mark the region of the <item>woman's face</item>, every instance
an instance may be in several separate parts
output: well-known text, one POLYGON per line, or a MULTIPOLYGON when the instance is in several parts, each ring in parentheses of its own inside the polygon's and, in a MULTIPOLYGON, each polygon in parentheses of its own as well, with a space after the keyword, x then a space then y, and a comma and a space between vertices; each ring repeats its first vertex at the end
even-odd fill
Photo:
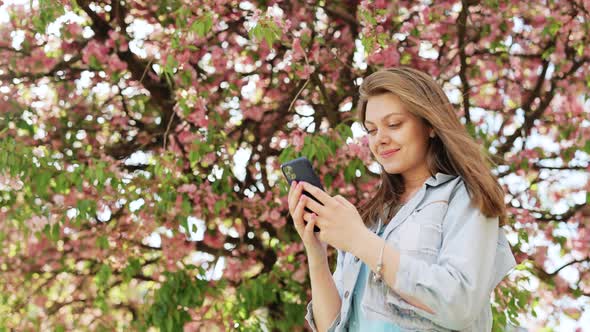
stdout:
POLYGON ((426 163, 426 156, 430 135, 432 131, 420 118, 405 110, 398 97, 390 93, 386 93, 369 98, 366 107, 365 123, 369 136, 369 146, 376 159, 388 174, 403 174, 405 179, 415 179, 429 175, 426 163), (396 151, 390 154, 385 152, 396 151))

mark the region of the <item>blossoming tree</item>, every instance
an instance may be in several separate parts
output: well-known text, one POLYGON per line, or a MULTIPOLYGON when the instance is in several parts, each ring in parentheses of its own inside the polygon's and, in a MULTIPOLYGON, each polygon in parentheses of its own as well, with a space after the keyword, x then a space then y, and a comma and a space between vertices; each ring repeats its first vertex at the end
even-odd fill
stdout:
POLYGON ((287 186, 280 176, 279 163, 303 155, 312 160, 329 194, 341 194, 357 205, 370 197, 377 179, 365 138, 353 133, 359 79, 380 67, 409 65, 430 73, 444 87, 466 127, 496 162, 495 170, 505 187, 511 222, 506 226, 519 266, 494 292, 493 306, 495 330, 520 319, 530 325, 559 324, 559 319, 580 319, 582 300, 590 294, 589 244, 590 238, 588 163, 590 144, 588 89, 590 85, 589 1, 554 2, 474 1, 267 1, 61 1, 40 0, 23 4, 0 0, 0 300, 0 328, 21 330, 146 329, 152 326, 165 330, 257 329, 261 324, 280 330, 303 329, 304 308, 310 296, 305 253, 289 219, 286 201, 287 186))

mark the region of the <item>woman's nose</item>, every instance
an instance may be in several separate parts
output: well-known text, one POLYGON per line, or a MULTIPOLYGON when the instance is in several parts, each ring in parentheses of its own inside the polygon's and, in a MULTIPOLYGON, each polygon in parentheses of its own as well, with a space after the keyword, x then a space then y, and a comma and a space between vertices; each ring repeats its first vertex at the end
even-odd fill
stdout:
POLYGON ((377 143, 388 143, 390 139, 388 135, 382 131, 378 131, 377 134, 377 143))

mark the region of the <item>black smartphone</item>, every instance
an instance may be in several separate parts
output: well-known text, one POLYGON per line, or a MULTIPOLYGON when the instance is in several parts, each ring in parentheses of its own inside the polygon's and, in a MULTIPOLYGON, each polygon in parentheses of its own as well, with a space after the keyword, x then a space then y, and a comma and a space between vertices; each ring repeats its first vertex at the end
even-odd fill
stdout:
MULTIPOLYGON (((287 180, 290 186, 293 181, 304 181, 309 183, 323 190, 324 189, 319 178, 313 169, 311 162, 305 157, 302 157, 289 161, 281 165, 281 169, 283 174, 287 180)), ((320 204, 320 201, 315 198, 311 194, 304 190, 302 193, 320 204)), ((316 224, 314 227, 314 232, 319 232, 320 230, 316 224)), ((305 207, 305 208, 305 212, 314 212, 305 207)), ((307 223, 306 221, 303 222, 307 223)))

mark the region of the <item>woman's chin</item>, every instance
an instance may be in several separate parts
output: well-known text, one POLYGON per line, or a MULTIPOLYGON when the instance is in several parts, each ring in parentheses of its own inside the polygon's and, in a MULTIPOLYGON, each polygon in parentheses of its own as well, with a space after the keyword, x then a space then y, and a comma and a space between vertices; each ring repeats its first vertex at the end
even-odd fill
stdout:
POLYGON ((403 170, 395 165, 391 165, 385 164, 386 165, 382 165, 384 170, 389 174, 398 174, 402 173, 403 170))

